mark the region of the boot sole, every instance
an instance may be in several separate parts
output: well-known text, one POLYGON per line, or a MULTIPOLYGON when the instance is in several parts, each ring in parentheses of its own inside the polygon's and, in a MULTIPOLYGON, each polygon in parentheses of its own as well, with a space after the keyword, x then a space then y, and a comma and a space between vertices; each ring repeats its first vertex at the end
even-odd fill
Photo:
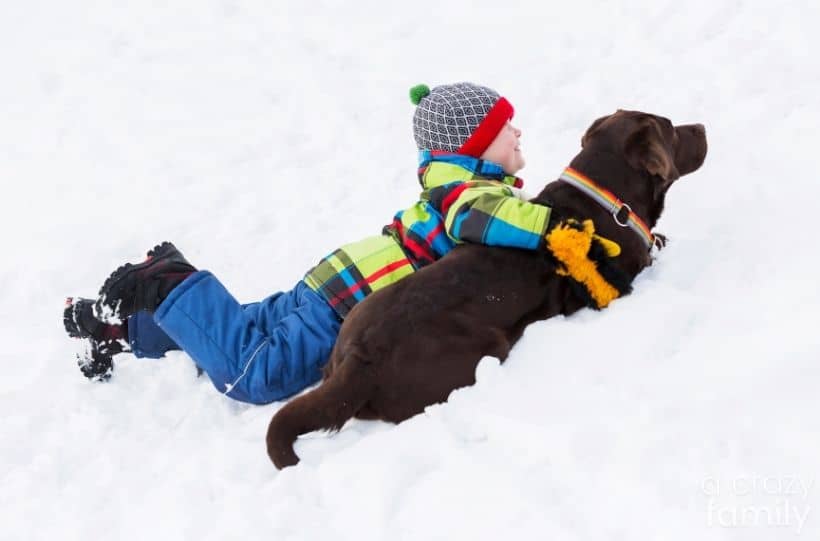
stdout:
POLYGON ((94 303, 88 299, 68 297, 66 300, 66 306, 64 310, 63 320, 66 333, 72 338, 79 338, 77 339, 87 338, 91 336, 85 329, 81 328, 77 320, 78 316, 79 305, 84 302, 94 303))
POLYGON ((110 379, 113 371, 113 353, 107 351, 103 351, 90 340, 87 349, 83 355, 77 354, 76 358, 78 367, 85 377, 93 381, 102 382, 106 381, 110 379))
POLYGON ((130 278, 132 274, 148 269, 160 263, 173 252, 180 253, 171 242, 165 241, 147 252, 145 261, 137 264, 127 263, 116 269, 106 280, 100 289, 98 298, 94 305, 94 316, 103 321, 110 321, 114 319, 119 319, 119 306, 122 299, 114 298, 115 304, 111 303, 110 293, 117 290, 120 285, 130 278))

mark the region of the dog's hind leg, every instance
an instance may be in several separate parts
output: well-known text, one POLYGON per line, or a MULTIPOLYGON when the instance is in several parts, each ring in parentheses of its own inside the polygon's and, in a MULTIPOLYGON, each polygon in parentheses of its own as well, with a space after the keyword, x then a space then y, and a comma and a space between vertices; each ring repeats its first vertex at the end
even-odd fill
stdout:
POLYGON ((371 365, 358 351, 354 351, 324 380, 320 386, 307 393, 296 398, 277 411, 270 422, 266 439, 268 455, 278 469, 297 464, 299 460, 293 449, 293 444, 299 435, 318 430, 338 430, 364 406, 371 396, 374 380, 371 365))

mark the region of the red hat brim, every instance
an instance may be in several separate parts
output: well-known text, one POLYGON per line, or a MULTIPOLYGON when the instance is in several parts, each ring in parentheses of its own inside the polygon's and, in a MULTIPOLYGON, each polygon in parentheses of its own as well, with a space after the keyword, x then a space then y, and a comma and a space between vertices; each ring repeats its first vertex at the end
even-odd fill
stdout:
POLYGON ((472 134, 459 149, 457 153, 479 158, 490 145, 504 126, 506 122, 512 118, 514 114, 514 108, 506 98, 501 97, 490 110, 479 125, 472 134))

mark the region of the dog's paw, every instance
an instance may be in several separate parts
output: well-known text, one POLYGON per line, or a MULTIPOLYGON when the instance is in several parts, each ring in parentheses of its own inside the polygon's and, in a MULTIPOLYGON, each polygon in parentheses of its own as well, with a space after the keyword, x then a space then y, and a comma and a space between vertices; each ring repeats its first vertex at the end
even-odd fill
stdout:
POLYGON ((654 233, 654 247, 658 250, 665 248, 668 242, 667 236, 661 233, 654 233))

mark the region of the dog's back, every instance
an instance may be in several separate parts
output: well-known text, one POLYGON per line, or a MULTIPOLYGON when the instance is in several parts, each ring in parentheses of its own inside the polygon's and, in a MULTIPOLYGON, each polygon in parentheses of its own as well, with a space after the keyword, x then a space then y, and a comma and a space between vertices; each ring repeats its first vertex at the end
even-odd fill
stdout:
MULTIPOLYGON (((570 293, 563 282, 549 279, 555 268, 543 253, 511 249, 466 245, 457 248, 444 259, 449 263, 428 266, 387 289, 375 292, 350 312, 343 325, 325 372, 322 385, 296 398, 279 410, 269 426, 267 441, 269 455, 279 468, 298 462, 291 446, 298 435, 319 429, 336 430, 352 417, 399 422, 421 412, 428 405, 446 400, 452 390, 475 383, 475 368, 478 361, 488 355, 504 360, 528 323, 554 315, 570 293), (553 313, 544 312, 545 305, 553 307, 553 313)), ((578 300, 575 309, 582 307, 578 300)))

